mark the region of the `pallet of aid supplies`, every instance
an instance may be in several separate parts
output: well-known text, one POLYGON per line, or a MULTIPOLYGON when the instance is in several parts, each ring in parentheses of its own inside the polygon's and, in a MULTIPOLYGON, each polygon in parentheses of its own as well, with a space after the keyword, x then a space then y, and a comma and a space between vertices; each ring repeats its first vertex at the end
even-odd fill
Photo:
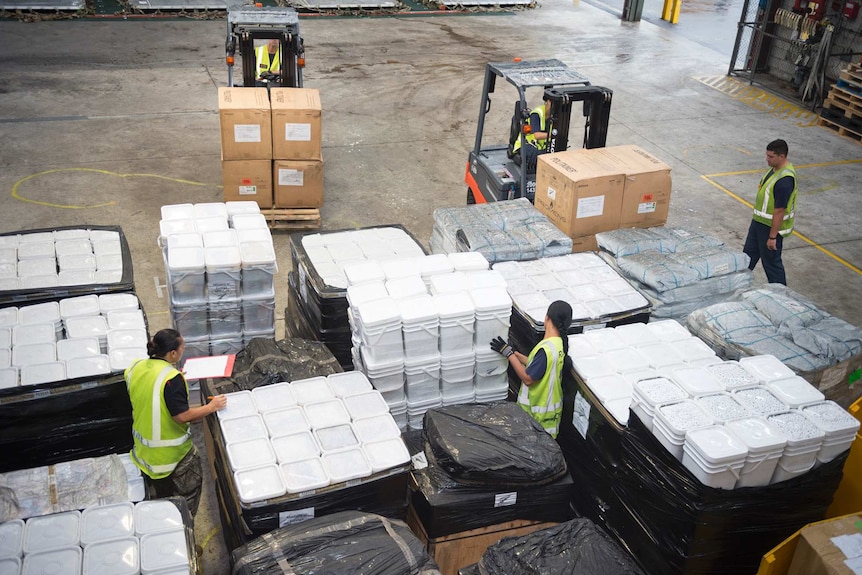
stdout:
POLYGON ((320 228, 321 222, 320 212, 319 208, 271 208, 267 209, 261 209, 261 214, 265 217, 270 229, 275 230, 286 230, 290 231, 311 230, 315 230, 320 228))

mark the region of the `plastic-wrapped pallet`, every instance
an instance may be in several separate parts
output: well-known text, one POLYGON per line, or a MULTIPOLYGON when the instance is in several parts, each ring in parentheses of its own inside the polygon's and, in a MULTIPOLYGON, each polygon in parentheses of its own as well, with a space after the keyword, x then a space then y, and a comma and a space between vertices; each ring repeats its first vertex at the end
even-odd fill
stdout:
POLYGON ((491 264, 502 261, 525 260, 570 253, 572 249, 572 240, 556 227, 524 197, 516 200, 453 208, 439 208, 434 211, 434 226, 431 239, 431 253, 448 253, 466 251, 481 252, 491 264))
POLYGON ((761 288, 744 292, 730 301, 701 308, 691 313, 686 320, 689 329, 703 339, 722 357, 730 359, 763 354, 773 355, 811 383, 825 392, 827 397, 847 408, 862 392, 854 383, 862 366, 862 330, 830 315, 802 296, 783 286, 771 284, 761 288))
POLYGON ((236 575, 273 575, 290 572, 299 575, 317 573, 360 573, 364 575, 440 575, 436 563, 429 557, 422 544, 403 522, 372 514, 346 511, 278 529, 233 551, 232 561, 236 575))

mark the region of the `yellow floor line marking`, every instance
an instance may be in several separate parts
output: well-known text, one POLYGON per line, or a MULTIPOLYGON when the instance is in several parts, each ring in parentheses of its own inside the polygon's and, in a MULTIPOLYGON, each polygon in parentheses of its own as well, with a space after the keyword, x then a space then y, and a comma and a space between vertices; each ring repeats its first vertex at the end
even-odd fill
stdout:
POLYGON ((757 87, 749 85, 745 82, 726 76, 694 76, 693 79, 719 91, 757 110, 768 112, 781 118, 789 120, 799 118, 798 126, 803 127, 816 126, 818 116, 812 112, 796 105, 757 87))
MULTIPOLYGON (((751 174, 755 173, 760 174, 764 170, 743 170, 745 171, 726 172, 704 175, 700 175, 703 179, 732 198, 748 207, 753 209, 753 205, 749 202, 712 179, 716 177, 751 174)), ((792 234, 811 246, 828 256, 857 274, 862 275, 862 270, 819 244, 806 236, 794 230, 792 234)), ((862 163, 862 159, 846 160, 811 164, 795 166, 797 170, 808 168, 858 163, 862 163)))
POLYGON ((161 179, 171 182, 194 186, 223 188, 220 185, 205 183, 170 177, 158 174, 136 173, 123 174, 110 171, 91 168, 59 168, 35 173, 17 180, 11 189, 11 195, 14 199, 25 202, 48 207, 71 209, 82 209, 97 208, 115 205, 116 202, 112 201, 99 204, 83 205, 69 205, 46 202, 25 197, 19 193, 20 186, 29 180, 54 173, 71 172, 87 172, 124 178, 139 177, 161 179))
POLYGON ((206 549, 207 545, 211 540, 218 532, 220 528, 218 527, 213 527, 204 539, 201 545, 201 549, 206 549))

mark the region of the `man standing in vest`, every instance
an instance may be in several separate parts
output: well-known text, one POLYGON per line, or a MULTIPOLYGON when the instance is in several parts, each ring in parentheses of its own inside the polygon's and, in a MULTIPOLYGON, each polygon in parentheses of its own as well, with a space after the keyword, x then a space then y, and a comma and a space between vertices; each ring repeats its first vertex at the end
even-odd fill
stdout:
POLYGON ((548 123, 550 115, 550 109, 551 103, 549 97, 543 96, 544 104, 531 110, 528 123, 530 128, 530 132, 526 134, 522 134, 514 141, 512 153, 513 157, 519 157, 521 146, 526 142, 527 165, 528 173, 535 173, 536 169, 537 155, 547 153, 548 137, 548 123))
POLYGON ((766 159, 770 169, 761 179, 754 205, 753 217, 743 249, 750 258, 749 270, 753 270, 758 262, 761 261, 769 283, 778 283, 786 285, 786 276, 781 257, 783 239, 793 231, 798 184, 795 169, 788 159, 788 145, 784 140, 778 139, 769 143, 766 149, 766 159))
POLYGON ((131 459, 144 473, 151 494, 157 498, 173 496, 185 497, 191 514, 196 514, 202 490, 202 470, 200 458, 192 442, 190 423, 204 419, 208 415, 225 407, 228 401, 224 395, 215 396, 211 402, 203 406, 189 407, 188 390, 185 378, 174 366, 183 357, 184 341, 177 330, 163 329, 154 335, 147 345, 149 359, 133 362, 125 371, 124 375, 132 407, 133 448, 130 454, 131 459))
POLYGON ((255 49, 256 57, 256 63, 257 71, 256 78, 259 82, 263 74, 280 74, 280 48, 278 39, 271 39, 264 45, 262 45, 255 49))

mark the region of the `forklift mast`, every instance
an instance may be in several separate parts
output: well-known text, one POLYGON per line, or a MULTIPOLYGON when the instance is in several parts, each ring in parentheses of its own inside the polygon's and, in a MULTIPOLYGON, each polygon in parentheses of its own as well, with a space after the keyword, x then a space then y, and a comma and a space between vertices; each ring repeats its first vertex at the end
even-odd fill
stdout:
POLYGON ((255 41, 278 39, 281 59, 280 74, 276 85, 286 87, 302 87, 302 69, 305 65, 304 44, 299 32, 299 20, 297 12, 293 8, 275 7, 229 6, 227 15, 226 62, 228 66, 228 86, 234 86, 233 71, 237 47, 242 61, 242 85, 252 87, 256 85, 257 73, 257 66, 255 50, 255 41))
POLYGON ((550 88, 545 90, 545 96, 549 98, 551 102, 549 125, 550 136, 548 142, 548 153, 563 151, 567 149, 573 102, 583 101, 583 116, 586 120, 583 147, 588 148, 604 147, 606 143, 612 97, 612 90, 596 86, 573 86, 560 88, 550 88))

